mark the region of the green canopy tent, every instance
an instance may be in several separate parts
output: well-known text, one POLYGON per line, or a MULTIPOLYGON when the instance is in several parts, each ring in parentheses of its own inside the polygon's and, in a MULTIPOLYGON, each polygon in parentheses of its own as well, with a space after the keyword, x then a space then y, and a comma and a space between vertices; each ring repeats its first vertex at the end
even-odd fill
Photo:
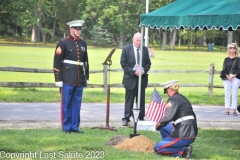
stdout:
MULTIPOLYGON (((217 30, 228 30, 228 38, 227 43, 232 42, 232 31, 240 28, 240 0, 176 0, 176 1, 146 14, 140 14, 140 22, 139 26, 142 27, 158 28, 168 29, 174 29, 174 34, 176 33, 176 29, 192 29, 209 30, 213 28, 217 30)), ((174 47, 172 45, 172 50, 174 47)))
MULTIPOLYGON (((228 30, 232 35, 231 31, 240 28, 240 0, 176 0, 176 1, 146 14, 140 14, 140 23, 142 38, 143 40, 143 31, 144 27, 157 28, 157 29, 161 28, 166 29, 168 28, 176 30, 177 29, 199 29, 201 30, 206 29, 210 29, 214 28, 217 30, 228 30)), ((142 59, 142 51, 143 43, 141 43, 141 48, 140 59, 142 59)), ((141 76, 139 76, 139 90, 140 90, 141 76)), ((139 97, 138 102, 141 102, 139 97)), ((232 41, 228 40, 228 43, 232 41)), ((142 66, 141 62, 139 66, 142 66)), ((138 96, 140 97, 140 91, 138 96)))
POLYGON ((176 0, 176 1, 146 14, 140 14, 140 26, 143 26, 153 28, 161 28, 165 29, 169 28, 172 29, 176 26, 176 29, 188 29, 190 28, 195 29, 197 28, 201 30, 206 29, 210 29, 214 28, 217 30, 223 29, 224 30, 235 30, 240 27, 240 0, 176 0))

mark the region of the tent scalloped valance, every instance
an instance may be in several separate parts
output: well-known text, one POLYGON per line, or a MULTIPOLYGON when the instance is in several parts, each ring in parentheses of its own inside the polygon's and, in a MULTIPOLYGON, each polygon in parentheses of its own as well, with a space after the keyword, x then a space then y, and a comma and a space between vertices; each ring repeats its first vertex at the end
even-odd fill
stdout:
POLYGON ((178 0, 174 2, 149 13, 140 15, 140 22, 139 27, 144 26, 152 28, 161 28, 165 29, 169 28, 172 29, 175 27, 178 29, 188 29, 190 28, 195 29, 197 28, 201 30, 206 29, 210 29, 214 28, 217 30, 235 30, 240 27, 240 0, 193 0, 189 1, 183 0, 178 0))

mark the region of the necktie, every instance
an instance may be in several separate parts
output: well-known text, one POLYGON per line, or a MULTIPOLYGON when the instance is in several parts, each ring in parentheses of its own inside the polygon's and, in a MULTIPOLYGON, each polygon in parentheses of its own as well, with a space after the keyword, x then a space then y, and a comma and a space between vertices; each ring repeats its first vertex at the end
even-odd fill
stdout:
POLYGON ((137 49, 137 64, 140 64, 140 56, 139 49, 137 49))

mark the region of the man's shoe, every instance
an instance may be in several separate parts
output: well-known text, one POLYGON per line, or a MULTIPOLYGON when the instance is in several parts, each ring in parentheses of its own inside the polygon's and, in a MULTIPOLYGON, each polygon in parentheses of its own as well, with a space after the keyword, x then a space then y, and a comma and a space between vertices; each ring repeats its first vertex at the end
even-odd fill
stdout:
POLYGON ((77 130, 79 131, 70 131, 72 132, 81 134, 85 133, 81 130, 77 130))
POLYGON ((72 133, 69 131, 63 131, 63 133, 68 134, 72 133))
POLYGON ((139 117, 140 122, 141 121, 144 121, 144 117, 139 117))
POLYGON ((183 157, 187 159, 191 159, 192 157, 192 153, 193 147, 190 145, 188 146, 187 147, 183 154, 183 157))
POLYGON ((122 122, 122 126, 128 126, 128 124, 129 120, 125 119, 123 119, 122 122))

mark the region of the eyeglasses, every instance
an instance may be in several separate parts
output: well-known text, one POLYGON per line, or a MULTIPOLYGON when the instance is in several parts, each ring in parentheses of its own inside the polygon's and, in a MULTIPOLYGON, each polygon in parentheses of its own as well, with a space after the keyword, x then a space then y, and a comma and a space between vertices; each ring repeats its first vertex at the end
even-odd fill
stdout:
POLYGON ((71 27, 74 28, 76 30, 82 30, 82 27, 80 26, 78 27, 71 27))
POLYGON ((229 47, 229 49, 236 49, 236 47, 229 47))
POLYGON ((170 87, 166 88, 164 88, 164 94, 168 93, 167 92, 167 89, 170 87))

